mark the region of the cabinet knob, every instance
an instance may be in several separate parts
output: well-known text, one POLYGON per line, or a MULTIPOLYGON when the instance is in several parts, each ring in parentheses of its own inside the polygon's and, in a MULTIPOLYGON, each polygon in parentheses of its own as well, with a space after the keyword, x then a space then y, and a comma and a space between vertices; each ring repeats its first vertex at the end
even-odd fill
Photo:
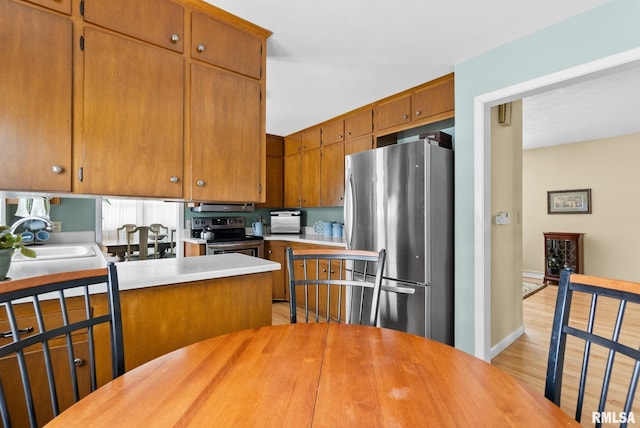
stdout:
POLYGON ((205 185, 205 181, 203 180, 198 180, 196 183, 196 185, 200 187, 204 187, 205 185))
POLYGON ((53 165, 51 168, 52 173, 57 174, 59 174, 63 172, 63 168, 61 166, 57 165, 53 165))
POLYGON ((351 134, 350 130, 349 132, 348 130, 346 133, 347 136, 350 136, 351 134))
POLYGON ((404 120, 408 119, 409 116, 406 114, 404 116, 403 114, 403 119, 406 119, 404 120))
POLYGON ((420 109, 419 111, 418 109, 415 113, 415 115, 420 115, 421 113, 420 109))
POLYGON ((171 176, 170 178, 170 182, 174 183, 178 183, 179 182, 179 178, 176 176, 171 176))
POLYGON ((338 139, 341 139, 339 140, 343 139, 343 135, 338 135, 338 139))
POLYGON ((73 361, 74 365, 80 367, 78 366, 82 366, 84 363, 84 362, 81 358, 75 358, 73 361))
POLYGON ((202 44, 198 44, 197 49, 198 52, 204 52, 205 50, 205 46, 202 44))
POLYGON ((180 39, 179 35, 174 33, 175 34, 172 34, 170 38, 171 42, 176 43, 180 40, 180 39))

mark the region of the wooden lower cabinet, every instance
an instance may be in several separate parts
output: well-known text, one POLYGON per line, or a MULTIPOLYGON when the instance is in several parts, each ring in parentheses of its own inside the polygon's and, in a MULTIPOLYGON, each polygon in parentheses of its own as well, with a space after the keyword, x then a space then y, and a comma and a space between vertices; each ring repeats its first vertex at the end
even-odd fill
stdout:
MULTIPOLYGON (((44 364, 44 356, 39 345, 35 345, 24 353, 31 382, 33 397, 36 407, 36 416, 39 423, 43 424, 53 418, 50 401, 47 377, 44 364)), ((29 420, 22 391, 22 383, 16 356, 9 356, 0 359, 0 370, 2 386, 6 394, 13 425, 17 427, 29 426, 29 420)), ((66 409, 74 403, 69 370, 66 342, 63 338, 51 340, 50 345, 51 357, 58 394, 60 410, 66 409)), ((78 377, 80 397, 86 396, 90 391, 89 351, 86 333, 73 333, 72 338, 75 357, 81 359, 81 364, 76 366, 76 372, 78 377)), ((38 331, 37 323, 32 304, 27 303, 15 307, 15 313, 19 330, 33 328, 33 331, 38 331)), ((63 325, 62 314, 58 300, 41 302, 41 309, 43 313, 45 325, 54 327, 63 325)), ((71 299, 67 305, 67 311, 70 322, 75 322, 85 317, 83 303, 77 299, 71 299)), ((4 309, 0 313, 0 331, 4 332, 11 331, 4 309)), ((0 344, 11 342, 12 338, 0 338, 0 344)), ((34 333, 25 333, 27 336, 34 333)))
MULTIPOLYGON (((238 330, 272 325, 271 295, 272 291, 272 281, 271 272, 223 278, 121 291, 121 302, 125 356, 125 367, 127 371, 162 355, 196 342, 238 330)), ((13 426, 29 426, 26 409, 20 411, 22 394, 12 395, 12 391, 20 391, 22 387, 15 356, 0 359, 0 370, 3 387, 8 399, 12 417, 19 415, 13 426)), ((39 422, 44 423, 52 418, 46 376, 42 363, 43 357, 41 349, 34 348, 27 356, 34 395, 38 408, 37 413, 39 422)), ((61 411, 74 403, 70 387, 66 387, 69 369, 65 341, 52 343, 51 348, 56 382, 62 387, 59 396, 61 411)), ((103 325, 95 327, 98 386, 103 385, 111 380, 111 368, 107 327, 103 325)), ((76 357, 83 359, 83 364, 77 367, 81 384, 81 397, 90 392, 88 361, 89 352, 85 334, 73 334, 73 344, 76 357)), ((28 303, 16 309, 19 329, 32 326, 37 330, 32 304, 28 303)), ((41 302, 46 323, 62 323, 58 300, 41 302)), ((108 308, 106 294, 92 295, 92 306, 94 313, 102 313, 108 308)), ((77 303, 82 297, 68 299, 69 318, 73 321, 83 317, 77 303)), ((6 317, 3 311, 0 315, 0 331, 10 331, 6 317)), ((1 343, 10 339, 0 338, 1 343)))
POLYGON ((287 279, 287 263, 285 249, 286 242, 282 241, 275 241, 267 240, 264 242, 265 246, 265 258, 271 261, 280 263, 281 269, 276 271, 272 271, 272 278, 273 282, 272 291, 272 300, 276 301, 289 300, 289 289, 287 279))
MULTIPOLYGON (((282 266, 281 275, 278 276, 274 274, 273 278, 274 282, 273 286, 274 290, 281 290, 284 288, 284 300, 290 301, 289 284, 288 265, 286 249, 290 247, 294 249, 335 249, 340 247, 300 243, 301 242, 277 241, 265 241, 265 246, 272 246, 278 250, 273 251, 273 258, 269 258, 269 260, 280 262, 282 266), (282 255, 279 259, 278 251, 282 251, 282 255)), ((327 312, 321 308, 326 308, 326 288, 321 287, 319 300, 320 304, 320 313, 324 315, 327 312)), ((297 292, 297 305, 301 308, 304 304, 304 295, 300 288, 297 292)), ((338 296, 336 292, 331 297, 331 307, 336 309, 338 296)), ((309 294, 310 308, 315 309, 315 294, 309 294)), ((297 271, 297 275, 303 275, 302 271, 303 267, 301 265, 294 267, 297 271)), ((332 312, 331 317, 337 318, 337 312, 332 312)), ((342 311, 343 318, 345 314, 345 307, 343 304, 342 311)), ((322 266, 323 272, 327 271, 326 266, 322 266)), ((312 269, 309 265, 306 269, 312 269)), ((343 303, 345 298, 343 295, 343 303)))

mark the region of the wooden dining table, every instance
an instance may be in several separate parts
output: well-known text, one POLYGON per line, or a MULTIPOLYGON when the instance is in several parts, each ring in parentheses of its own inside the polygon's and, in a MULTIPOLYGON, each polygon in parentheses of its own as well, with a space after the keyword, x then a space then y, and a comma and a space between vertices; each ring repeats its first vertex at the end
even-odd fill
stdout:
POLYGON ((196 343, 160 357, 130 371, 93 392, 52 420, 46 427, 164 427, 183 426, 206 427, 428 427, 532 427, 579 426, 572 418, 538 392, 486 362, 454 348, 422 337, 387 329, 332 323, 310 323, 272 326, 235 332, 196 343))

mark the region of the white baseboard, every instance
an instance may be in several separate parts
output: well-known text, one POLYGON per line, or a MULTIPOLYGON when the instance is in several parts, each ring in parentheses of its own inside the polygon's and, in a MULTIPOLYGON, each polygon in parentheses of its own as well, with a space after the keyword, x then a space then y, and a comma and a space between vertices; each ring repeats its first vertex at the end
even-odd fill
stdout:
POLYGON ((530 278, 538 279, 542 280, 544 278, 544 274, 543 272, 523 271, 522 274, 523 277, 530 278))
POLYGON ((525 329, 524 324, 520 326, 497 344, 491 348, 490 353, 490 360, 494 358, 504 350, 511 344, 517 340, 523 333, 524 335, 525 329))

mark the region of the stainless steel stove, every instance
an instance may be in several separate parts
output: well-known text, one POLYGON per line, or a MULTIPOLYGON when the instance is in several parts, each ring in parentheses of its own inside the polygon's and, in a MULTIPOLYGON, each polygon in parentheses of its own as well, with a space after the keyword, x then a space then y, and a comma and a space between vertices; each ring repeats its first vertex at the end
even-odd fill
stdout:
POLYGON ((191 220, 191 238, 206 239, 206 254, 241 253, 262 258, 264 257, 264 241, 262 237, 258 237, 251 235, 247 235, 245 229, 246 222, 244 217, 239 216, 233 217, 196 217, 191 220))

